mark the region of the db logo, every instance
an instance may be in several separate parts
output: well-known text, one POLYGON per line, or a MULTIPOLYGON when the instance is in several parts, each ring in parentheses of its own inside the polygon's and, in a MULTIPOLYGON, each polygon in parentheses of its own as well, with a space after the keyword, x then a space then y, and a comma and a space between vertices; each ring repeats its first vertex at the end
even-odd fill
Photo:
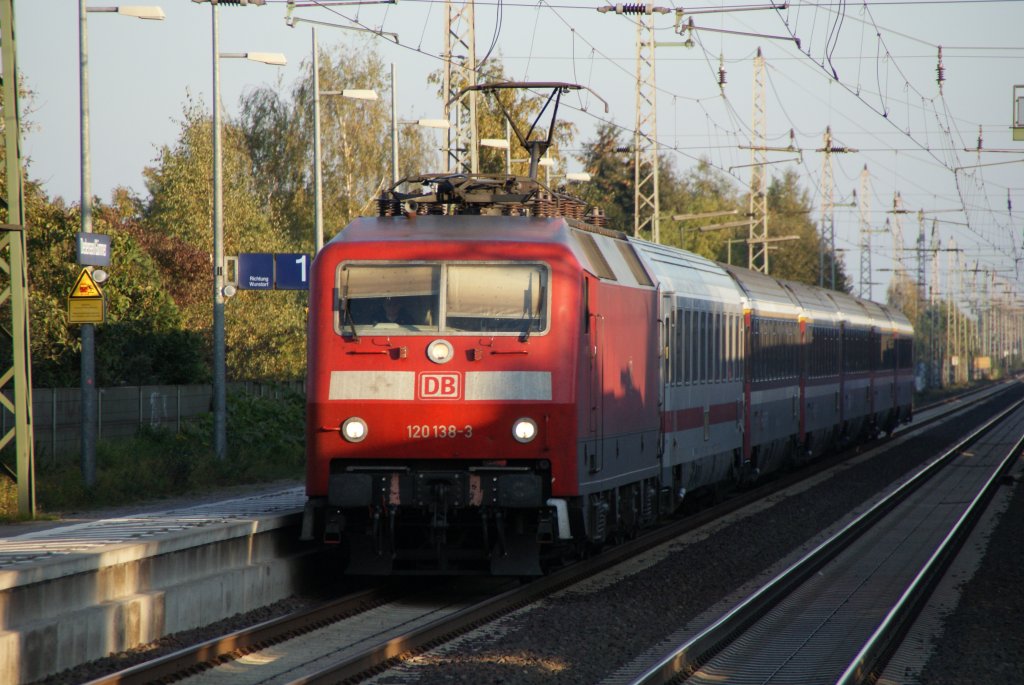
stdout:
POLYGON ((459 399, 461 395, 460 375, 456 373, 429 374, 425 373, 419 376, 419 397, 437 399, 459 399))

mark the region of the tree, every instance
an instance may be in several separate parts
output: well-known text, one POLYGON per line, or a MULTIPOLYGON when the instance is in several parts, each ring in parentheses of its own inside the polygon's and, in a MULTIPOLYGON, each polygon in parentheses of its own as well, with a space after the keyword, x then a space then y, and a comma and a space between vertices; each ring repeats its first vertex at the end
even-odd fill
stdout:
MULTIPOLYGON (((208 361, 212 347, 212 152, 211 119, 203 107, 190 103, 184 110, 181 132, 175 146, 162 149, 157 165, 144 171, 151 200, 143 210, 143 220, 152 234, 144 242, 158 260, 156 268, 172 286, 182 315, 181 326, 185 331, 203 335, 208 361)), ((242 293, 225 304, 225 327, 228 375, 233 378, 263 378, 264 371, 278 378, 299 377, 304 371, 303 305, 293 293, 242 293), (288 340, 289 344, 278 349, 261 341, 270 337, 288 340)), ((225 253, 230 255, 246 252, 293 252, 294 242, 276 219, 275 204, 258 179, 245 132, 236 122, 227 122, 222 129, 223 217, 225 253)))
POLYGON ((628 145, 622 141, 622 130, 613 123, 603 122, 598 125, 595 140, 583 144, 582 152, 577 157, 592 180, 581 186, 580 193, 582 199, 604 211, 609 228, 629 233, 633 231, 633 210, 634 204, 632 158, 626 150, 628 145))
MULTIPOLYGON (((514 160, 511 170, 513 174, 525 176, 529 170, 529 153, 519 142, 515 133, 507 130, 507 120, 502 107, 508 112, 519 131, 526 137, 551 90, 528 91, 524 89, 504 88, 477 94, 477 130, 479 139, 504 139, 510 134, 510 157, 514 160)), ((549 175, 559 176, 565 174, 565 161, 559 153, 560 148, 571 146, 576 131, 575 126, 569 122, 555 120, 555 129, 548 155, 553 159, 553 165, 547 172, 538 174, 540 182, 544 182, 549 175)), ((485 174, 505 174, 505 151, 481 147, 479 157, 479 172, 485 174)), ((511 80, 506 73, 499 56, 478 65, 477 84, 499 83, 511 80)), ((553 102, 528 139, 535 140, 546 137, 550 120, 546 116, 552 112, 553 102)), ((429 81, 439 86, 438 95, 443 102, 448 98, 448 93, 443 92, 443 73, 438 71, 429 76, 429 81)), ((466 87, 468 83, 461 81, 454 84, 456 90, 466 87)))
POLYGON ((744 229, 721 229, 699 230, 738 220, 746 211, 741 206, 741 200, 732 181, 723 173, 715 169, 706 160, 702 160, 680 178, 672 168, 665 165, 659 170, 661 195, 660 202, 662 209, 661 236, 663 242, 683 248, 717 261, 728 262, 731 256, 733 264, 746 264, 745 258, 741 259, 738 255, 745 254, 745 244, 733 242, 744 229), (689 219, 678 223, 669 219, 673 215, 714 213, 736 211, 736 215, 689 219))
MULTIPOLYGON (((777 277, 813 285, 819 285, 819 251, 823 246, 821 237, 811 217, 813 208, 808 191, 800 187, 799 177, 794 170, 788 169, 780 177, 772 177, 768 189, 768 207, 769 237, 797 236, 797 240, 775 243, 769 255, 769 273, 777 277)), ((851 285, 841 258, 834 254, 829 247, 825 247, 824 262, 824 276, 821 280, 826 288, 830 286, 832 265, 835 261, 836 275, 836 290, 850 292, 851 285)))
MULTIPOLYGON (((390 90, 386 66, 376 51, 343 46, 321 51, 319 69, 324 227, 327 238, 341 230, 351 219, 367 212, 382 189, 391 185, 390 105, 387 96, 374 100, 355 100, 321 93, 348 89, 373 90, 382 95, 390 90)), ((243 97, 241 122, 252 161, 252 173, 285 227, 292 244, 309 249, 312 245, 314 216, 313 105, 312 63, 307 60, 302 76, 292 89, 290 103, 280 96, 281 89, 260 88, 243 97)), ((399 126, 401 177, 428 170, 422 168, 429 153, 425 136, 416 126, 399 126)))

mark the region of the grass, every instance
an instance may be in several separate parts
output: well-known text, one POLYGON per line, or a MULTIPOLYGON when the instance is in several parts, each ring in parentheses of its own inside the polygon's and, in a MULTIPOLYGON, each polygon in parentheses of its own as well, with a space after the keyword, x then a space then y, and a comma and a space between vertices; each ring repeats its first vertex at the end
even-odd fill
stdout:
MULTIPOLYGON (((288 478, 301 478, 304 464, 304 399, 298 394, 274 399, 232 394, 229 398, 227 427, 229 452, 225 460, 216 460, 212 448, 212 414, 185 426, 180 433, 161 430, 143 429, 133 439, 98 442, 96 453, 96 482, 92 488, 85 488, 78 459, 71 459, 55 466, 36 469, 37 519, 68 511, 131 504, 236 485, 267 482, 288 478)), ((17 486, 8 478, 0 476, 0 522, 18 521, 17 486)))

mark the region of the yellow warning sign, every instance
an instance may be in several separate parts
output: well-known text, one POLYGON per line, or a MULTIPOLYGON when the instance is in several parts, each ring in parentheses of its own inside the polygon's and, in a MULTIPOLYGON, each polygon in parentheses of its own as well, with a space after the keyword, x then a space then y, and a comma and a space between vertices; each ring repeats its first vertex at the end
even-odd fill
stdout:
POLYGON ((83 268, 69 296, 71 298, 93 298, 102 297, 102 293, 88 270, 83 268))
POLYGON ((105 323, 105 302, 102 292, 88 270, 83 268, 68 298, 68 322, 72 324, 99 323, 105 323))

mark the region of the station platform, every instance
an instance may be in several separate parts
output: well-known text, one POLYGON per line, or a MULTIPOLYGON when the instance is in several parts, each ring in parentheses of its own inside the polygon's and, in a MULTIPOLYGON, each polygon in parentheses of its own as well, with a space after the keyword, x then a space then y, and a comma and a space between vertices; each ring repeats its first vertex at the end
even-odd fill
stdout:
POLYGON ((0 683, 24 683, 34 681, 87 661, 150 642, 165 635, 203 625, 286 598, 297 591, 301 554, 298 533, 305 496, 302 485, 285 484, 237 496, 211 493, 196 497, 65 518, 0 526, 0 683))

